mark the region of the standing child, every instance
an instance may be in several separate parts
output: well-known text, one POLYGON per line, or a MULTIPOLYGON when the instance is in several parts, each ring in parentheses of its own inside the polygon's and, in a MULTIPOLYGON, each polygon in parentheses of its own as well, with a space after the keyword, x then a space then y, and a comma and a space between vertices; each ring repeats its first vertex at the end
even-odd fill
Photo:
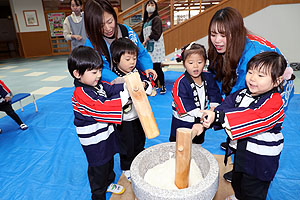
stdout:
POLYGON ((128 92, 124 84, 115 84, 113 86, 106 82, 98 82, 101 78, 102 60, 98 53, 90 47, 79 46, 73 50, 68 59, 68 68, 70 73, 74 79, 75 88, 72 99, 74 113, 75 117, 74 122, 79 139, 88 160, 88 174, 92 195, 92 199, 97 199, 106 200, 106 191, 110 191, 119 194, 124 193, 124 189, 121 185, 112 184, 115 178, 115 174, 113 170, 114 164, 114 155, 119 152, 119 145, 117 139, 117 132, 115 124, 120 124, 122 119, 122 106, 128 102, 129 96, 128 92))
MULTIPOLYGON (((12 92, 9 89, 4 83, 1 79, 0 82, 0 111, 3 111, 9 116, 19 125, 22 130, 25 130, 29 127, 25 124, 24 124, 17 114, 16 114, 11 105, 12 92)), ((2 132, 1 128, 0 130, 0 134, 2 132)))
POLYGON ((251 59, 247 65, 246 84, 247 88, 236 91, 225 98, 224 102, 213 111, 202 111, 207 118, 204 121, 203 125, 208 128, 214 121, 215 128, 223 127, 232 141, 237 141, 237 147, 235 155, 232 182, 232 186, 236 194, 226 199, 248 199, 265 200, 267 195, 269 186, 275 175, 278 168, 280 155, 283 147, 283 136, 281 132, 284 115, 284 107, 283 100, 279 92, 283 90, 282 82, 284 72, 287 66, 287 62, 283 56, 275 52, 262 52, 251 59))
POLYGON ((82 12, 82 7, 83 5, 81 0, 71 0, 71 6, 72 14, 66 17, 64 21, 63 28, 63 32, 65 40, 69 41, 70 39, 71 43, 71 47, 72 51, 75 47, 82 45, 84 45, 86 40, 86 35, 84 19, 84 12, 82 12))
MULTIPOLYGON (((169 140, 170 142, 176 141, 176 129, 182 127, 188 128, 192 128, 195 124, 199 124, 201 115, 199 111, 208 108, 208 101, 211 108, 215 107, 221 103, 222 99, 221 95, 212 74, 203 71, 207 59, 206 55, 206 51, 203 45, 192 43, 183 48, 183 51, 181 55, 181 59, 183 60, 183 64, 186 70, 175 82, 172 90, 173 104, 172 102, 173 113, 171 129, 171 132, 169 140)), ((202 134, 193 138, 193 143, 197 143, 200 144, 204 142, 204 134, 202 134)))
MULTIPOLYGON (((142 127, 136 111, 134 106, 132 103, 126 105, 123 109, 123 117, 121 125, 117 125, 117 129, 119 130, 120 142, 121 146, 120 157, 121 168, 124 174, 130 182, 130 167, 133 160, 140 152, 144 150, 145 140, 145 134, 142 127)), ((152 86, 150 81, 143 72, 136 70, 136 64, 138 52, 138 48, 130 39, 126 38, 119 38, 112 43, 110 49, 113 63, 113 67, 112 71, 116 73, 118 76, 122 77, 131 72, 139 72, 145 86, 146 95, 150 95, 152 91, 152 86)))

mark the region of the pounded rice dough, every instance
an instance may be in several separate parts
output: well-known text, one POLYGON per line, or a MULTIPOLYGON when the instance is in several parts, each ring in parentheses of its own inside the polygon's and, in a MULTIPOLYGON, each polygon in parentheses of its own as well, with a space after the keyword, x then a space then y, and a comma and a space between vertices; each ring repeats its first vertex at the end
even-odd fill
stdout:
MULTIPOLYGON (((174 190, 178 190, 178 189, 175 184, 175 160, 174 158, 170 158, 170 159, 152 168, 147 171, 144 177, 144 180, 151 185, 162 189, 174 190)), ((203 179, 201 171, 197 165, 194 159, 192 159, 191 162, 190 168, 189 183, 189 187, 195 185, 201 181, 203 179)))

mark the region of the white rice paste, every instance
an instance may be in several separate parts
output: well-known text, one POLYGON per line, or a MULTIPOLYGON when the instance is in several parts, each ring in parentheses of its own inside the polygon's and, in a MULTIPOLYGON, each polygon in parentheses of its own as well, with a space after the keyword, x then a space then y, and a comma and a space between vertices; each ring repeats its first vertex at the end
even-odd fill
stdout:
MULTIPOLYGON (((162 189, 174 190, 178 190, 178 189, 175 184, 175 160, 174 158, 170 158, 170 159, 166 161, 163 163, 159 164, 152 168, 147 171, 144 177, 144 180, 151 185, 162 189)), ((189 187, 197 184, 203 179, 201 171, 197 165, 194 159, 191 159, 190 169, 189 182, 189 187)))

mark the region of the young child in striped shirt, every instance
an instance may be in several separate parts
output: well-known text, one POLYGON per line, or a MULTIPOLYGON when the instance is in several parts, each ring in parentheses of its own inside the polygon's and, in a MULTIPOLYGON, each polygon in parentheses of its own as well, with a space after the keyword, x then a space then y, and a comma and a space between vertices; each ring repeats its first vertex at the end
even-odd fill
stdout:
POLYGON ((287 66, 287 62, 283 56, 275 52, 263 52, 253 57, 247 64, 246 84, 247 88, 239 90, 234 93, 227 96, 220 106, 216 107, 214 111, 202 110, 204 123, 203 126, 207 128, 213 124, 213 128, 224 128, 231 140, 230 142, 236 142, 236 151, 234 161, 232 184, 235 194, 227 199, 250 199, 265 200, 267 195, 269 186, 277 171, 284 140, 281 131, 284 118, 284 107, 282 98, 279 92, 283 90, 282 82, 284 72, 287 66))
POLYGON ((105 200, 107 191, 112 192, 116 194, 120 194, 124 192, 124 187, 113 183, 115 178, 115 174, 113 170, 114 166, 114 155, 119 152, 119 147, 117 133, 116 124, 121 124, 122 116, 122 107, 128 102, 129 94, 126 88, 125 84, 116 84, 112 85, 107 82, 101 81, 101 72, 103 64, 102 60, 98 53, 92 48, 83 46, 79 46, 72 51, 68 59, 68 68, 70 73, 74 79, 75 88, 72 99, 73 108, 75 117, 74 122, 79 139, 87 158, 88 164, 88 174, 92 195, 92 199, 97 199, 105 200))

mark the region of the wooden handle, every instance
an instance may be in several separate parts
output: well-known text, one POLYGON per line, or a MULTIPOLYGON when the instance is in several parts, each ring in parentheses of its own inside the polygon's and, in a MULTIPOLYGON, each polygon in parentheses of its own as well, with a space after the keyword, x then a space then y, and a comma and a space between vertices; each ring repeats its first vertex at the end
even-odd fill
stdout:
POLYGON ((192 135, 192 129, 184 128, 178 128, 176 131, 176 155, 175 176, 175 182, 176 186, 180 189, 186 188, 188 187, 190 166, 191 154, 192 138, 197 134, 193 133, 192 135))
POLYGON ((129 92, 138 115, 140 121, 144 131, 147 138, 150 139, 157 137, 159 135, 159 131, 149 102, 145 92, 143 84, 140 78, 140 76, 138 72, 134 72, 136 73, 131 73, 125 76, 124 77, 127 88, 129 92))

